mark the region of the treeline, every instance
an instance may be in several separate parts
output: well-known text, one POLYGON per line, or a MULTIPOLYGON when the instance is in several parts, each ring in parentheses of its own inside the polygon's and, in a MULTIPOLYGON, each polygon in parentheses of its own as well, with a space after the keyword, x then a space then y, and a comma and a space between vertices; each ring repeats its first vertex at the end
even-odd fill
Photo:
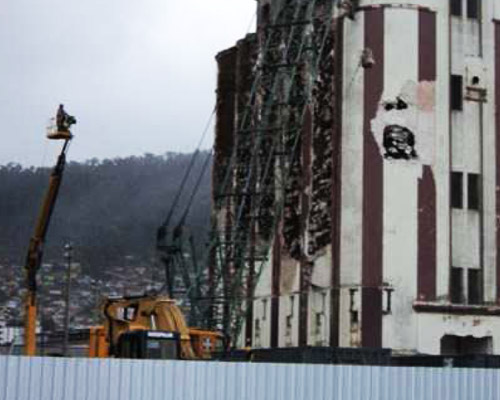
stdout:
MULTIPOLYGON (((119 158, 101 161, 94 159, 83 163, 71 162, 67 164, 58 199, 47 236, 44 254, 44 262, 59 262, 63 257, 63 246, 70 240, 74 248, 74 258, 93 273, 108 266, 151 263, 154 255, 157 228, 165 219, 192 158, 191 154, 168 153, 162 156, 148 154, 138 157, 119 158)), ((29 239, 32 234, 39 208, 48 185, 51 168, 24 168, 17 164, 0 165, 0 263, 23 265, 29 239)), ((202 168, 208 153, 201 152, 186 183, 186 188, 174 215, 173 222, 181 215, 200 173, 205 170, 198 193, 193 202, 186 226, 196 233, 198 246, 203 246, 209 224, 210 202, 210 168, 202 168)))

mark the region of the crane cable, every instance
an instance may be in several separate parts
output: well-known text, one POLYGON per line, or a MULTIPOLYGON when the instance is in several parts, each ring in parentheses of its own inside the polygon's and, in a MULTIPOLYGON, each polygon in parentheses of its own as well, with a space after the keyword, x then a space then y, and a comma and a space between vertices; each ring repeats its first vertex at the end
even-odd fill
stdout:
POLYGON ((169 224, 175 210, 179 201, 197 158, 200 152, 200 148, 204 141, 209 129, 211 125, 216 112, 216 108, 215 106, 207 122, 201 137, 195 150, 192 156, 188 167, 184 175, 176 195, 165 220, 158 230, 158 239, 163 239, 166 234, 166 229, 169 224))
MULTIPOLYGON (((181 195, 187 182, 189 176, 194 166, 196 159, 199 154, 200 150, 199 150, 204 140, 215 115, 217 110, 217 105, 215 105, 204 130, 201 138, 192 157, 191 161, 179 188, 173 203, 165 221, 162 225, 160 229, 164 229, 168 226, 181 195)), ((183 225, 191 208, 193 200, 197 193, 209 161, 213 154, 213 149, 209 151, 209 152, 204 162, 203 167, 191 195, 185 210, 179 222, 176 226, 176 229, 183 225)), ((246 31, 246 35, 250 32, 252 25, 256 22, 257 12, 254 12, 250 20, 246 31)))
POLYGON ((188 215, 192 205, 194 199, 201 185, 202 180, 204 176, 212 156, 213 151, 212 150, 208 152, 203 165, 189 199, 183 214, 179 222, 176 227, 176 229, 180 228, 184 223, 188 215))

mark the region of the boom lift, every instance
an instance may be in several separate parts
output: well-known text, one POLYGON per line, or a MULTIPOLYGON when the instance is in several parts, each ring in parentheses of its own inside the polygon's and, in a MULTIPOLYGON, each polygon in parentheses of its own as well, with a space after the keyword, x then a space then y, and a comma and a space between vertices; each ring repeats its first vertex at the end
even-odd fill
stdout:
POLYGON ((69 129, 71 125, 76 123, 76 119, 66 114, 61 104, 57 114, 57 124, 53 126, 49 127, 47 137, 52 140, 65 140, 60 154, 50 176, 48 189, 44 197, 37 219, 33 235, 30 239, 29 247, 27 253, 25 267, 27 292, 24 301, 25 314, 24 315, 24 354, 27 356, 36 356, 36 350, 37 288, 36 275, 41 265, 43 253, 43 246, 50 221, 55 205, 62 180, 66 159, 66 154, 68 150, 70 141, 73 137, 69 129))
POLYGON ((149 295, 145 296, 113 297, 105 299, 102 308, 105 319, 104 326, 91 329, 90 336, 89 357, 102 357, 113 356, 119 358, 150 359, 210 359, 215 351, 223 350, 223 337, 221 333, 188 327, 181 309, 177 305, 175 301, 165 296, 149 295))

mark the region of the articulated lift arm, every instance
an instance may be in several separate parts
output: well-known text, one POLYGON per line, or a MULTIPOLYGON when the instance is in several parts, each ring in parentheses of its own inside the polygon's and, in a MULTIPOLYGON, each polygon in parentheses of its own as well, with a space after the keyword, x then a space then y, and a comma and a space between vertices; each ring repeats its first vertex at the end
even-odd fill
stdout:
POLYGON ((39 212, 33 236, 31 237, 27 254, 25 267, 27 291, 25 299, 24 330, 24 353, 28 356, 36 356, 36 331, 37 309, 37 300, 36 296, 37 288, 36 276, 41 264, 43 252, 43 246, 50 221, 55 205, 62 180, 66 159, 66 155, 72 136, 69 130, 61 131, 59 130, 54 133, 47 136, 51 139, 64 139, 64 144, 55 166, 50 176, 49 185, 39 212))

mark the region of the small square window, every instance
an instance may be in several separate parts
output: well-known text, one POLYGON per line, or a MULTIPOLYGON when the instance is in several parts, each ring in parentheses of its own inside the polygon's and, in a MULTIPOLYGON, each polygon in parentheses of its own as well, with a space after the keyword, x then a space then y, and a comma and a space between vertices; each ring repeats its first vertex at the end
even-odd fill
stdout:
POLYGON ((450 82, 450 106, 452 110, 456 110, 461 111, 463 108, 463 77, 460 75, 452 75, 450 82))
POLYGON ((480 15, 481 8, 480 7, 480 0, 467 0, 467 17, 473 19, 479 19, 480 15))
POLYGON ((463 208, 463 174, 460 172, 451 172, 450 198, 451 208, 459 208, 459 209, 463 208))
POLYGON ((468 209, 473 210, 479 210, 480 206, 480 197, 481 199, 480 190, 481 186, 479 176, 478 174, 468 174, 468 209))
POLYGON ((462 16, 462 0, 450 0, 450 14, 453 16, 462 16))

